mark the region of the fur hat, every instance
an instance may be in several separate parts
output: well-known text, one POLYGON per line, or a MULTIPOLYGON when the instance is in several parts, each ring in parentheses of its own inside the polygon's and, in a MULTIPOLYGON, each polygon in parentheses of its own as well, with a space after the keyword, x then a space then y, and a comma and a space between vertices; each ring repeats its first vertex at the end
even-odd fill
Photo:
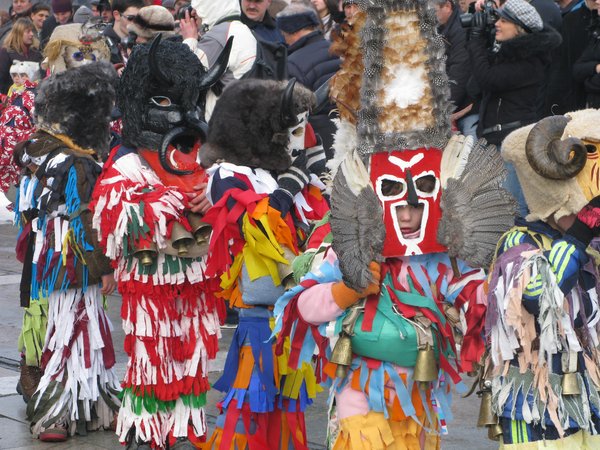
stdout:
POLYGON ((175 22, 172 14, 164 6, 152 5, 141 8, 131 23, 127 26, 127 30, 136 34, 136 35, 150 40, 155 36, 160 33, 166 36, 173 35, 175 34, 175 22))
POLYGON ((38 62, 30 61, 25 61, 13 60, 13 63, 10 68, 9 71, 11 75, 16 74, 27 74, 30 81, 34 82, 40 79, 40 67, 38 62))
POLYGON ((89 51, 93 52, 97 61, 101 60, 108 61, 110 57, 110 51, 103 37, 95 26, 88 22, 84 24, 74 23, 59 26, 54 29, 44 49, 44 54, 46 57, 41 66, 50 69, 51 74, 66 71, 71 64, 71 59, 72 55, 68 54, 68 47, 72 47, 72 50, 85 51, 89 51))
POLYGON ((96 62, 53 75, 41 82, 35 100, 35 117, 37 128, 48 133, 65 135, 81 148, 94 150, 98 155, 105 155, 109 150, 110 134, 109 122, 115 99, 115 89, 118 78, 115 70, 109 62, 96 62))
MULTIPOLYGON (((204 166, 209 167, 220 159, 231 163, 281 172, 286 170, 291 164, 291 159, 286 149, 289 143, 288 128, 292 125, 280 119, 287 112, 282 110, 282 96, 289 83, 266 80, 257 80, 250 79, 235 81, 229 84, 217 102, 209 123, 208 141, 202 146, 200 157, 204 166)), ((296 83, 293 93, 293 110, 288 113, 295 116, 312 108, 315 102, 314 93, 296 83)))
POLYGON ((285 8, 285 9, 278 13, 276 18, 277 28, 286 33, 291 34, 306 28, 315 28, 319 26, 319 20, 314 9, 303 5, 292 4, 285 8))

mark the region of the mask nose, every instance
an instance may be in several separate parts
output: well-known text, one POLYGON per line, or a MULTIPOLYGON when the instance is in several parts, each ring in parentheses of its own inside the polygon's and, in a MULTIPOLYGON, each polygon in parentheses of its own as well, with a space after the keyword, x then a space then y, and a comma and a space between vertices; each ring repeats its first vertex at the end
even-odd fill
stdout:
POLYGON ((408 192, 407 201, 408 205, 415 207, 419 207, 419 203, 415 185, 410 170, 407 170, 406 174, 407 194, 408 192))

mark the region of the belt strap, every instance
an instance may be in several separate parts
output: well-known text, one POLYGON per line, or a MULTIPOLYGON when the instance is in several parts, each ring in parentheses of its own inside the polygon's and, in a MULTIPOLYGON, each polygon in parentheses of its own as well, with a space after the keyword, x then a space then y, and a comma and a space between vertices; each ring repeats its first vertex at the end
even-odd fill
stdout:
POLYGON ((521 121, 513 121, 515 122, 511 122, 503 124, 497 124, 491 127, 484 129, 482 133, 483 135, 504 130, 506 130, 520 127, 524 123, 521 121))

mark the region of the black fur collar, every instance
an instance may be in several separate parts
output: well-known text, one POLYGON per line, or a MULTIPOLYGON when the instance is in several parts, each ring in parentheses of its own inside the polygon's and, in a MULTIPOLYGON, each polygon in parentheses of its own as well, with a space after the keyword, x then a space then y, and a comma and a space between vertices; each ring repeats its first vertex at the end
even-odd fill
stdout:
POLYGON ((560 45, 562 41, 562 36, 552 28, 548 27, 537 33, 530 33, 516 37, 502 43, 496 55, 499 59, 506 60, 522 60, 534 57, 550 60, 552 51, 560 45))

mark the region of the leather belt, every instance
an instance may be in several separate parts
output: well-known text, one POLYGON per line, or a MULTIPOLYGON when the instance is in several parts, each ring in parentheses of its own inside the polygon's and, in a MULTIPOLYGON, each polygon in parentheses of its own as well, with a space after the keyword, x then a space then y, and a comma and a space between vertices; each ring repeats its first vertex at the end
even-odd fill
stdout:
POLYGON ((504 130, 508 130, 512 129, 517 128, 523 125, 523 121, 513 121, 515 122, 511 122, 503 124, 497 124, 491 127, 484 129, 482 132, 483 135, 504 130))

